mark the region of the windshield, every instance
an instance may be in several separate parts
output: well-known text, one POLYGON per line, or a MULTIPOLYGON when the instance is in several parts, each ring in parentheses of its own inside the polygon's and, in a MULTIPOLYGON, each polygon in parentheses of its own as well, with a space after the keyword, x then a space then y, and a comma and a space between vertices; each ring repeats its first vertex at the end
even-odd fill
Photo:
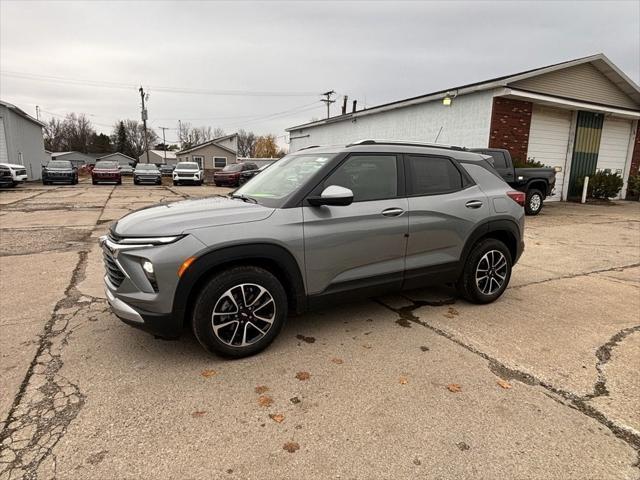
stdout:
POLYGON ((114 169, 118 168, 118 163, 113 161, 99 161, 101 162, 97 162, 95 168, 98 169, 114 169))
POLYGON ((295 155, 287 156, 275 163, 258 175, 254 177, 240 188, 234 194, 250 197, 265 205, 277 207, 283 204, 287 198, 302 186, 309 178, 323 167, 332 158, 334 154, 326 154, 322 155, 295 155))
POLYGON ((183 162, 178 164, 176 168, 184 170, 198 170, 199 168, 197 163, 193 162, 183 162))
POLYGON ((151 164, 139 164, 136 166, 136 170, 157 170, 157 168, 155 165, 151 164))
POLYGON ((66 161, 61 161, 57 160, 59 161, 52 161, 48 162, 47 167, 50 168, 72 168, 71 163, 72 162, 66 161))
POLYGON ((222 171, 225 172, 237 172, 242 170, 242 165, 240 164, 232 164, 225 167, 224 167, 222 171))

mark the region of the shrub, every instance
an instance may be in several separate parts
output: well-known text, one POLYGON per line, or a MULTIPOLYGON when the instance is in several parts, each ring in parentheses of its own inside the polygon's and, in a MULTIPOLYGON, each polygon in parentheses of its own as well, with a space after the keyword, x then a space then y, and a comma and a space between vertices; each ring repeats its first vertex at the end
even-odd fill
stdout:
POLYGON ((635 175, 630 175, 628 179, 627 196, 630 197, 640 197, 640 173, 635 175))
MULTIPOLYGON (((623 185, 623 179, 619 174, 608 171, 601 171, 589 176, 589 182, 587 190, 587 196, 592 198, 603 199, 608 199, 617 196, 623 185)), ((581 190, 584 183, 584 177, 578 180, 578 185, 581 190)))

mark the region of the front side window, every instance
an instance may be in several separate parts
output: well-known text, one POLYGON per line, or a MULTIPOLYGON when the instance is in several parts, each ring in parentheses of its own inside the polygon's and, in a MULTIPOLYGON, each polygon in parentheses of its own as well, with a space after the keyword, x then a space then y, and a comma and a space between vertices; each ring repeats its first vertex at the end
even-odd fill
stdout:
POLYGON ((222 168, 226 166, 227 165, 227 161, 226 157, 214 157, 214 167, 217 168, 222 168))
POLYGON ((398 184, 397 160, 395 155, 352 155, 324 182, 324 186, 337 185, 350 189, 354 195, 354 202, 387 199, 397 197, 398 184))
POLYGON ((462 176, 450 159, 442 157, 416 156, 409 156, 409 165, 408 180, 411 194, 416 195, 430 195, 454 192, 462 189, 462 176))

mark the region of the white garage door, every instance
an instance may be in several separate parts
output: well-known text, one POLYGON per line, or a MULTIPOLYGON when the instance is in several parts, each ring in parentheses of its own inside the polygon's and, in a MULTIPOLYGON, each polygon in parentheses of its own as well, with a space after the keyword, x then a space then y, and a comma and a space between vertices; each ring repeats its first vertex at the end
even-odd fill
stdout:
POLYGON ((597 169, 601 170, 608 169, 613 173, 618 172, 622 177, 628 153, 629 144, 632 127, 632 121, 605 117, 602 132, 600 146, 597 163, 597 169))
POLYGON ((561 195, 564 176, 571 123, 571 111, 541 106, 534 104, 533 106, 529 137, 528 154, 529 159, 538 161, 548 166, 555 167, 562 167, 562 171, 556 174, 556 183, 555 194, 547 200, 561 200, 561 195))

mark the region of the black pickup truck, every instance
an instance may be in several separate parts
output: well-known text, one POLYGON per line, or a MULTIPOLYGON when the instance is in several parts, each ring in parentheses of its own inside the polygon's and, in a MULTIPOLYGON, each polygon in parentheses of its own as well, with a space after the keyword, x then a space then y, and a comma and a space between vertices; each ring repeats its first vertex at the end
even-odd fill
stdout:
POLYGON ((493 159, 493 165, 496 170, 509 185, 526 194, 525 213, 528 215, 536 215, 542 210, 543 204, 543 200, 553 192, 555 185, 556 177, 555 179, 556 171, 554 168, 514 168, 513 162, 509 151, 505 149, 480 148, 471 149, 471 151, 491 156, 493 159))

